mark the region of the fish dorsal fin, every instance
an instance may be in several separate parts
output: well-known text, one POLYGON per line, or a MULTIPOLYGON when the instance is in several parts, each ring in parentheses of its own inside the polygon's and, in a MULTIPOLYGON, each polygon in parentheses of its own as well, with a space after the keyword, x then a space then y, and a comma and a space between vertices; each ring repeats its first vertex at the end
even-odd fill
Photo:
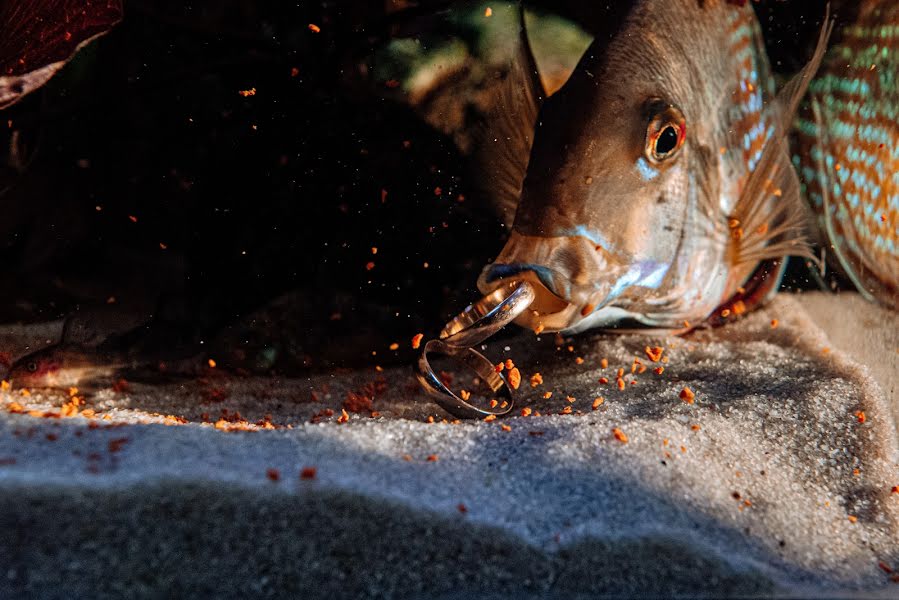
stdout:
POLYGON ((784 141, 799 104, 822 61, 834 25, 828 6, 813 56, 805 66, 781 91, 773 103, 767 108, 765 121, 771 123, 771 130, 755 168, 750 174, 729 221, 733 252, 732 259, 733 264, 752 264, 764 260, 792 255, 805 257, 818 262, 807 242, 806 229, 809 219, 807 208, 802 200, 798 178, 792 165, 784 141))
POLYGON ((480 137, 476 154, 477 166, 484 189, 506 226, 511 226, 519 199, 529 160, 539 110, 546 95, 540 77, 532 50, 528 40, 523 5, 518 3, 518 46, 506 75, 499 88, 495 102, 488 114, 487 121, 480 137))

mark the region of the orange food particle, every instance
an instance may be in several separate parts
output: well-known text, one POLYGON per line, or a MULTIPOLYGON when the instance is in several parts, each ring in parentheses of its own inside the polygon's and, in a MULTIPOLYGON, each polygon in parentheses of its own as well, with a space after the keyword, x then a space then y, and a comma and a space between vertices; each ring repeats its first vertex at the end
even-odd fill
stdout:
POLYGON ((660 366, 654 369, 654 373, 661 375, 664 371, 664 367, 660 366))
POLYGON ((210 358, 209 360, 208 358, 208 366, 211 368, 216 368, 217 364, 215 360, 210 358))
POLYGON ((539 372, 533 374, 530 379, 530 383, 532 388, 534 388, 542 384, 543 384, 543 380, 542 376, 539 372))
POLYGON ((600 377, 598 381, 601 384, 606 384, 609 382, 608 378, 604 377, 600 377))
POLYGON ((412 349, 418 349, 424 336, 422 333, 416 333, 418 334, 414 335, 411 341, 411 345, 412 349))
POLYGON ((591 304, 587 304, 582 308, 581 312, 581 316, 585 317, 592 313, 595 309, 595 305, 591 304))
POLYGON ((256 94, 256 88, 254 87, 249 89, 244 90, 240 90, 238 93, 243 97, 248 97, 257 95, 256 94))
POLYGON ((370 261, 366 263, 365 267, 367 271, 370 271, 374 269, 375 267, 375 263, 372 261, 370 261))
POLYGON ((779 324, 779 320, 777 319, 772 319, 770 323, 770 327, 773 329, 777 328, 779 324))
POLYGON ((730 316, 731 312, 729 309, 723 309, 721 312, 721 316, 722 318, 726 318, 730 316))
POLYGON ((660 360, 664 350, 664 348, 658 346, 654 347, 646 346, 644 351, 649 359, 653 362, 657 362, 660 360))
POLYGON ((619 368, 617 372, 617 376, 618 378, 622 378, 624 374, 624 370, 623 368, 619 368))
POLYGON ((852 523, 856 523, 858 519, 857 516, 853 515, 850 515, 846 518, 852 523))
POLYGON ((615 439, 623 443, 628 443, 628 437, 621 429, 616 427, 612 429, 612 433, 615 439))
POLYGON ((278 470, 273 468, 269 468, 266 472, 266 477, 272 481, 278 481, 280 478, 280 474, 278 470))
POLYGON ((23 397, 27 397, 31 396, 31 394, 30 390, 24 388, 20 390, 20 395, 23 397))
POLYGON ((694 424, 690 427, 694 431, 699 431, 701 428, 702 427, 698 424, 694 424))
POLYGON ((501 424, 501 429, 505 432, 511 432, 512 428, 508 425, 503 424, 502 426, 501 424))
POLYGON ((576 400, 576 398, 571 396, 566 396, 566 401, 570 404, 574 403, 576 400))
POLYGON ((68 393, 70 397, 75 397, 78 393, 78 388, 76 387, 71 387, 68 389, 68 393))
POLYGON ((624 390, 625 388, 625 382, 622 378, 618 378, 617 381, 617 386, 619 390, 624 390))
POLYGON ((487 415, 483 420, 486 422, 491 422, 495 420, 496 420, 497 416, 493 414, 489 415, 487 415))
POLYGON ((7 405, 7 411, 11 413, 20 414, 26 412, 23 406, 17 402, 12 402, 7 405))
POLYGON ((316 478, 317 474, 317 469, 314 467, 307 467, 302 468, 300 472, 300 480, 311 480, 316 478))
POLYGON ((389 350, 393 351, 398 350, 399 346, 399 344, 395 342, 393 343, 391 343, 389 347, 389 350))
POLYGON ((507 359, 504 364, 505 368, 509 370, 513 369, 515 366, 514 361, 513 363, 512 359, 507 359))
POLYGON ((543 324, 538 324, 533 330, 536 335, 540 334, 544 331, 545 327, 543 324))
POLYGON ((679 397, 688 404, 694 404, 695 393, 688 387, 684 387, 679 394, 679 397))
POLYGON ((311 32, 318 33, 322 30, 321 29, 318 25, 310 23, 309 25, 308 23, 308 28, 311 32))
POLYGON ((512 388, 517 390, 519 388, 521 381, 521 376, 520 372, 518 368, 512 368, 509 370, 507 378, 509 383, 512 388))
POLYGON ((504 362, 500 362, 495 365, 495 371, 498 373, 502 372, 505 368, 504 362))
POLYGON ((433 415, 429 415, 426 420, 427 423, 432 424, 435 422, 435 419, 433 415))
POLYGON ((600 362, 600 366, 603 370, 604 369, 608 367, 608 359, 606 358, 602 358, 600 362))
POLYGON ((864 412, 862 411, 856 411, 854 414, 860 424, 862 424, 866 422, 866 416, 864 412))
POLYGON ((544 399, 548 399, 552 397, 553 393, 552 391, 548 391, 544 393, 543 396, 544 399))
POLYGON ((564 415, 568 415, 572 414, 573 411, 571 406, 567 404, 560 412, 560 414, 564 415))
POLYGON ((349 415, 345 409, 341 409, 341 415, 337 418, 337 423, 342 424, 348 422, 349 418, 349 415))
POLYGON ((0 390, 1 390, 5 391, 10 389, 12 387, 11 386, 10 382, 6 380, 2 380, 1 382, 0 380, 0 390))
POLYGON ((429 462, 437 462, 438 460, 438 455, 434 454, 432 454, 427 456, 426 461, 429 462))
POLYGON ((460 391, 460 396, 463 400, 467 401, 471 398, 471 393, 463 389, 463 390, 460 391))
POLYGON ((489 18, 490 17, 491 17, 493 13, 492 8, 488 7, 485 10, 485 17, 489 18))
POLYGON ((591 406, 592 410, 597 410, 604 402, 604 398, 602 397, 599 397, 595 398, 591 406))
POLYGON ((891 489, 891 494, 895 494, 899 495, 899 485, 893 485, 891 489))
POLYGON ((581 357, 576 357, 575 360, 576 364, 578 364, 579 365, 584 363, 584 359, 581 357))
POLYGON ((530 416, 532 413, 532 409, 529 407, 524 407, 521 411, 521 416, 526 417, 530 416))
POLYGON ((733 311, 735 315, 741 315, 746 312, 746 308, 745 303, 741 300, 737 300, 733 305, 733 311))
POLYGON ((892 574, 893 573, 893 569, 883 561, 879 561, 878 563, 878 567, 883 571, 888 574, 892 574))

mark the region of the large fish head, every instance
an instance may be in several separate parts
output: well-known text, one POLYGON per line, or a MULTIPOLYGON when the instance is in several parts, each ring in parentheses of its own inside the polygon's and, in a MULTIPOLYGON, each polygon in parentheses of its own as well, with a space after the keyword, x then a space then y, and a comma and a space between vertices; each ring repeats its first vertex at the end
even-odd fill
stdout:
POLYGON ((739 71, 727 54, 727 39, 738 21, 755 22, 753 10, 711 0, 637 1, 614 20, 614 32, 598 35, 564 86, 541 106, 531 154, 510 238, 495 262, 483 271, 478 285, 485 294, 510 279, 529 279, 538 289, 537 301, 518 321, 522 325, 550 330, 574 330, 631 323, 677 329, 685 319, 706 317, 719 304, 727 286, 749 273, 733 274, 728 267, 726 219, 717 218, 736 203, 738 173, 731 176, 719 161, 719 149, 725 137, 739 71))

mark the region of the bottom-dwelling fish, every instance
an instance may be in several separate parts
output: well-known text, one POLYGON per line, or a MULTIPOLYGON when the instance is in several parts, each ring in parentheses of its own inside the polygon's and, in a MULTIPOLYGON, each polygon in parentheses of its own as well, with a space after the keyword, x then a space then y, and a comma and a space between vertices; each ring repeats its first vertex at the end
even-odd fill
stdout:
POLYGON ((868 0, 859 3, 853 24, 842 29, 838 43, 829 51, 819 75, 810 86, 807 106, 797 124, 799 142, 794 162, 801 170, 811 204, 816 213, 830 260, 850 278, 861 293, 899 309, 899 4, 894 0, 868 0))
POLYGON ((823 55, 829 28, 824 26, 813 59, 776 97, 754 9, 720 0, 637 0, 608 7, 594 40, 565 85, 545 102, 523 27, 519 60, 510 73, 491 137, 494 160, 488 163, 488 176, 501 178, 502 205, 517 206, 510 239, 495 261, 484 270, 477 285, 486 294, 512 279, 527 279, 537 287, 537 300, 516 322, 535 329, 579 331, 587 328, 636 326, 682 330, 686 322, 698 324, 729 303, 747 309, 776 290, 786 255, 811 256, 802 232, 806 221, 797 176, 790 162, 786 134, 797 105, 823 55))

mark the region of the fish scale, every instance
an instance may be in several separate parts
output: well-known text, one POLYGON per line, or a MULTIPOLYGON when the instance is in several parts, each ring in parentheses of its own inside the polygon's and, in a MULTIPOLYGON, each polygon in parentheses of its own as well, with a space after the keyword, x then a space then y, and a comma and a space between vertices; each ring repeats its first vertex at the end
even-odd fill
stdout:
POLYGON ((819 74, 810 86, 806 105, 796 123, 797 145, 793 161, 800 172, 809 202, 816 214, 819 227, 831 250, 829 257, 855 284, 861 292, 893 307, 899 306, 899 145, 899 4, 891 0, 862 2, 855 22, 841 29, 841 40, 831 48, 819 74))

